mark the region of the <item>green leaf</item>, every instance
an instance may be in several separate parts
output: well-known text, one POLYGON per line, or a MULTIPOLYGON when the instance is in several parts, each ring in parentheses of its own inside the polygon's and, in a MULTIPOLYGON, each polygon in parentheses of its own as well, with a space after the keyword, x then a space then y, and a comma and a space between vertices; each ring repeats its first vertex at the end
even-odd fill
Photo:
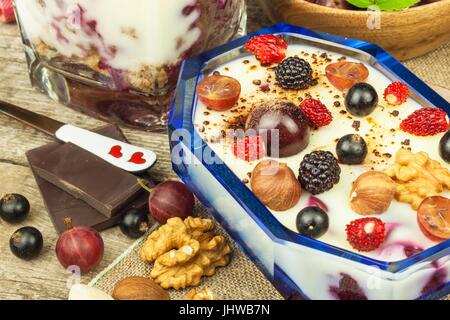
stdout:
POLYGON ((376 0, 348 0, 346 1, 353 5, 359 8, 367 8, 371 6, 372 5, 374 5, 375 1, 376 0))
POLYGON ((377 5, 382 11, 389 11, 402 10, 410 7, 415 4, 419 2, 421 0, 348 0, 346 1, 353 5, 360 8, 368 8, 373 5, 377 5))
POLYGON ((377 0, 376 3, 380 8, 381 10, 388 11, 402 10, 408 8, 417 3, 421 1, 419 0, 377 0))

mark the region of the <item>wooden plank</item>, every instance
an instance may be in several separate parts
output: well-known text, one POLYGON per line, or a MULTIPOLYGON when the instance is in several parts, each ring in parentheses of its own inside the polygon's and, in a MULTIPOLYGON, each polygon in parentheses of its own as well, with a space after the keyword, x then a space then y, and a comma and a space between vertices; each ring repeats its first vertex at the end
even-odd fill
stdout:
MULTIPOLYGON (((68 291, 65 284, 69 276, 58 262, 54 253, 57 236, 54 230, 26 160, 25 151, 35 148, 52 141, 52 138, 6 117, 0 115, 0 195, 7 192, 15 192, 23 194, 29 199, 32 209, 30 216, 22 225, 10 225, 0 220, 0 255, 3 261, 0 265, 0 299, 66 299, 68 291), (43 233, 45 244, 44 253, 37 259, 30 262, 23 262, 12 255, 9 248, 9 236, 21 226, 35 226, 43 233)), ((84 128, 94 128, 105 123, 89 117, 56 103, 30 86, 23 49, 16 26, 12 25, 0 25, 0 98, 67 123, 71 123, 84 128)), ((152 172, 152 176, 155 180, 162 181, 176 176, 171 169, 167 134, 151 134, 133 130, 125 129, 125 133, 132 143, 152 149, 158 154, 159 160, 152 172)), ((111 263, 134 242, 122 235, 119 229, 115 228, 102 233, 105 243, 105 256, 99 267, 91 273, 82 278, 83 283, 87 283, 100 271, 111 263)))
MULTIPOLYGON (((35 181, 29 168, 12 164, 0 163, 0 179, 1 183, 0 194, 7 192, 15 192, 25 195, 29 200, 32 208, 29 216, 24 223, 17 225, 10 225, 0 219, 0 255, 3 261, 0 265, 0 299, 66 299, 68 291, 65 284, 69 276, 64 268, 58 262, 54 251, 57 237, 37 188, 35 181), (42 255, 37 259, 26 263, 12 255, 9 248, 9 238, 14 231, 23 226, 32 226, 37 228, 42 232, 44 239, 44 247, 42 255)), ((86 283, 97 273, 106 267, 134 242, 123 236, 118 228, 102 232, 105 243, 105 253, 103 261, 95 271, 83 277, 82 281, 86 283)))
MULTIPOLYGON (((52 141, 50 137, 0 115, 0 194, 7 192, 16 192, 24 194, 30 201, 32 208, 30 217, 22 225, 9 225, 0 220, 0 256, 3 261, 0 265, 0 299, 66 299, 68 291, 65 286, 68 276, 57 261, 54 252, 56 236, 25 158, 26 151, 52 141), (18 228, 26 225, 34 226, 42 231, 45 239, 45 248, 42 256, 35 261, 24 262, 14 257, 9 251, 9 236, 18 228)), ((30 87, 22 45, 15 25, 0 26, 0 98, 62 121, 71 123, 86 128, 93 128, 103 123, 62 106, 30 87)), ((125 129, 125 133, 132 143, 150 148, 158 154, 159 160, 154 170, 153 178, 160 181, 175 177, 171 169, 169 151, 166 134, 151 134, 125 129)), ((132 242, 121 234, 117 228, 102 233, 106 245, 104 258, 100 266, 93 272, 83 277, 83 282, 87 283, 94 275, 108 265, 122 253, 132 242)), ((251 21, 250 32, 270 24, 256 6, 254 1, 249 1, 250 8, 249 12, 251 21)), ((441 88, 441 93, 450 95, 448 90, 441 88)))

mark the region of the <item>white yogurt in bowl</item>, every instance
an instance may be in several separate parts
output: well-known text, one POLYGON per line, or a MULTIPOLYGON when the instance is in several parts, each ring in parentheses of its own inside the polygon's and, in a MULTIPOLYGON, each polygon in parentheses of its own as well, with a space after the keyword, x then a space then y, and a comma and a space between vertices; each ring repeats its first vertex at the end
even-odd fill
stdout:
MULTIPOLYGON (((416 137, 399 130, 400 122, 417 109, 423 108, 418 102, 411 98, 404 104, 396 107, 390 106, 383 99, 383 91, 392 81, 376 69, 366 64, 369 71, 369 78, 365 81, 375 87, 379 97, 379 105, 370 116, 363 118, 355 117, 346 112, 343 93, 331 85, 324 73, 326 65, 344 58, 341 54, 326 51, 302 45, 289 45, 287 56, 298 56, 310 62, 314 71, 318 84, 306 90, 286 91, 276 85, 274 69, 261 66, 254 56, 248 56, 237 59, 223 65, 212 71, 238 79, 242 87, 241 98, 237 106, 228 111, 220 112, 210 110, 199 101, 196 106, 193 122, 201 136, 205 138, 209 145, 233 172, 245 183, 249 186, 249 175, 259 161, 249 162, 236 158, 232 151, 232 142, 224 140, 216 141, 215 137, 220 136, 222 130, 227 129, 229 122, 241 115, 245 118, 255 105, 264 101, 283 99, 299 105, 301 100, 310 97, 318 99, 327 106, 333 116, 332 124, 312 132, 310 142, 307 148, 295 156, 275 160, 286 163, 297 175, 301 161, 305 155, 318 150, 330 151, 336 156, 336 141, 346 134, 359 133, 368 144, 369 154, 362 165, 341 165, 340 181, 332 189, 317 196, 328 208, 330 229, 319 240, 331 245, 351 251, 379 260, 389 262, 399 261, 409 257, 409 250, 425 250, 437 244, 427 238, 419 228, 416 211, 408 204, 394 200, 386 213, 374 216, 386 223, 387 234, 385 242, 376 250, 369 252, 358 252, 347 242, 346 227, 351 221, 365 217, 354 212, 350 205, 350 192, 354 181, 363 173, 370 170, 383 171, 394 164, 397 151, 401 148, 410 148, 413 153, 424 151, 433 159, 439 161, 443 167, 450 169, 449 165, 442 161, 438 152, 439 141, 443 134, 427 137, 416 137)), ((304 189, 301 198, 296 206, 284 212, 270 211, 283 225, 296 232, 296 218, 300 210, 308 206, 309 194, 304 189)), ((347 61, 361 62, 349 57, 344 57, 347 61)), ((446 191, 440 195, 450 197, 450 192, 446 191)))

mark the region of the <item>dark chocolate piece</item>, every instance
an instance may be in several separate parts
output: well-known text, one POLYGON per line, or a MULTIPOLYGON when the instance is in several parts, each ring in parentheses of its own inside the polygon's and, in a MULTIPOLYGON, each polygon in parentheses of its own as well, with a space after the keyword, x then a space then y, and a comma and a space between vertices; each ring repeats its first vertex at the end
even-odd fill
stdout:
POLYGON ((73 197, 35 174, 34 175, 38 186, 56 231, 60 234, 65 231, 64 218, 71 218, 74 226, 88 226, 100 231, 110 228, 119 224, 122 217, 129 209, 134 208, 141 210, 148 210, 148 195, 143 193, 119 213, 112 217, 107 217, 97 211, 82 200, 73 197))
POLYGON ((101 213, 108 217, 113 216, 140 193, 142 189, 137 182, 137 178, 133 175, 108 163, 95 155, 72 144, 67 143, 51 151, 41 155, 37 161, 33 163, 33 170, 42 178, 76 198, 86 202, 101 213))
MULTIPOLYGON (((148 195, 145 191, 141 191, 136 199, 130 202, 116 215, 112 217, 107 217, 99 212, 82 200, 76 198, 42 178, 34 171, 34 163, 39 162, 42 156, 52 152, 63 146, 59 143, 55 142, 27 152, 27 157, 36 180, 37 184, 54 226, 59 234, 65 231, 64 218, 72 218, 74 226, 89 226, 99 231, 105 230, 118 224, 123 214, 131 208, 135 208, 141 210, 147 210, 148 202, 148 195)), ((95 130, 101 134, 122 141, 127 141, 117 126, 112 125, 95 130)))

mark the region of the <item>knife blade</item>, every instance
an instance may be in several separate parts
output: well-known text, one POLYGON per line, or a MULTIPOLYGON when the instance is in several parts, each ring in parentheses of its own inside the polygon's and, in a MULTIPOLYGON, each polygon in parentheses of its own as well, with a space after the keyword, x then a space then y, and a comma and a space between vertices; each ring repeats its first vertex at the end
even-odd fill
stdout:
POLYGON ((109 138, 87 130, 68 124, 64 123, 48 117, 19 107, 10 103, 0 100, 0 113, 10 117, 34 128, 44 133, 52 136, 63 142, 72 143, 83 149, 92 153, 113 165, 132 173, 146 171, 154 165, 157 159, 156 155, 153 151, 109 138))
POLYGON ((15 105, 0 100, 0 113, 2 113, 29 126, 30 126, 46 134, 53 136, 55 135, 58 129, 59 129, 66 124, 56 120, 33 112, 19 107, 15 105))

